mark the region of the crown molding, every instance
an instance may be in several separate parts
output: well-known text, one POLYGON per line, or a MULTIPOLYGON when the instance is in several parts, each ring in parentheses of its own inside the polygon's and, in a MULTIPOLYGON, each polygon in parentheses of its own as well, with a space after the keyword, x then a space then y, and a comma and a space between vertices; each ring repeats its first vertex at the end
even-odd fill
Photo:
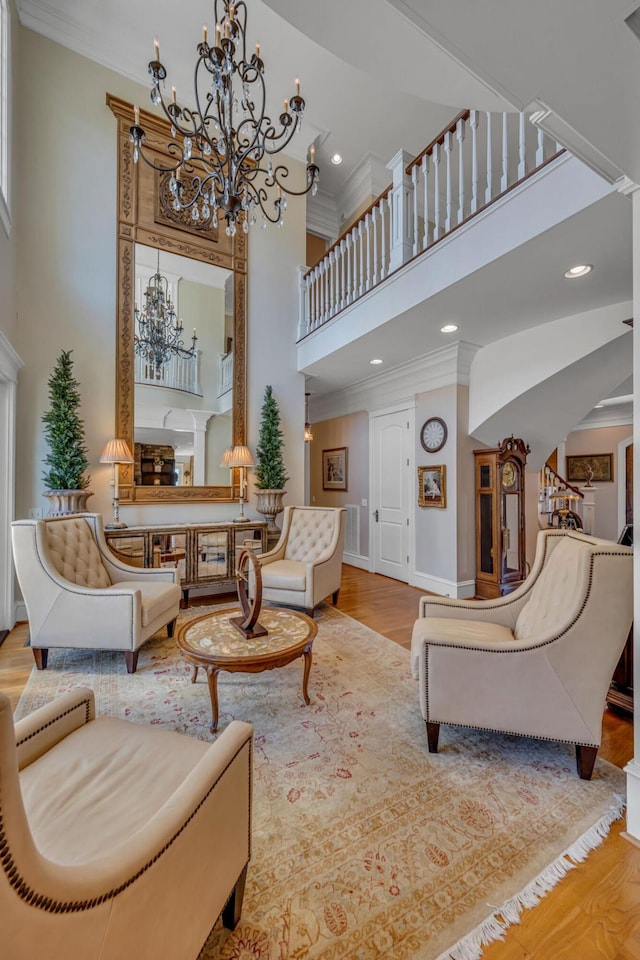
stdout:
POLYGON ((350 174, 336 197, 336 205, 339 215, 341 224, 348 220, 354 212, 364 205, 368 206, 372 198, 378 197, 390 184, 390 174, 384 161, 376 154, 368 151, 350 174))
POLYGON ((543 130, 611 184, 615 183, 624 177, 623 172, 573 127, 557 114, 541 100, 535 100, 524 112, 532 111, 529 118, 531 123, 543 130))
POLYGON ((415 395, 451 385, 468 386, 470 366, 480 346, 464 341, 457 341, 377 375, 364 379, 341 390, 310 400, 310 414, 312 423, 364 410, 368 411, 395 403, 413 400, 415 395))
POLYGON ((328 240, 332 243, 336 240, 340 232, 339 219, 335 199, 328 193, 319 189, 314 197, 310 193, 307 197, 307 230, 328 240))

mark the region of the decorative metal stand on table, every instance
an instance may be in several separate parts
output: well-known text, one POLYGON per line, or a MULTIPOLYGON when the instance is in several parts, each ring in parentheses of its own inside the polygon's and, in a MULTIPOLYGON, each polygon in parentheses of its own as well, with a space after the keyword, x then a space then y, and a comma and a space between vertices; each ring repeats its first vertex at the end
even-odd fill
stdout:
POLYGON ((220 671, 251 673, 261 672, 284 666, 300 657, 304 657, 304 665, 302 693, 305 704, 309 705, 308 683, 312 662, 312 645, 317 632, 317 624, 303 613, 279 607, 260 609, 261 585, 260 563, 252 556, 254 589, 252 603, 248 601, 246 593, 246 579, 242 576, 245 551, 240 554, 238 588, 241 608, 226 609, 205 615, 183 625, 178 631, 177 642, 184 660, 193 665, 192 682, 196 682, 198 667, 206 668, 212 712, 211 732, 216 733, 219 716, 217 678, 220 671))
POLYGON ((178 567, 183 598, 183 607, 188 605, 190 589, 202 586, 227 583, 236 585, 236 560, 245 540, 260 541, 262 552, 266 550, 267 521, 250 521, 242 524, 226 521, 222 522, 146 525, 130 526, 125 529, 104 531, 110 548, 123 562, 146 567, 171 566, 178 567))

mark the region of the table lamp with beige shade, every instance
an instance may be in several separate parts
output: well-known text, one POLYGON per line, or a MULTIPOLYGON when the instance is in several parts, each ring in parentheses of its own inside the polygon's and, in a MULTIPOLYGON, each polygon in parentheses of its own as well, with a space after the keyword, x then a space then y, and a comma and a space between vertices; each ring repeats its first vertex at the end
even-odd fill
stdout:
POLYGON ((230 468, 240 468, 239 495, 240 515, 233 520, 239 523, 248 522, 249 518, 244 515, 244 506, 247 482, 247 468, 255 465, 250 451, 248 447, 243 445, 236 445, 232 450, 227 465, 230 468))
POLYGON ((113 477, 111 482, 113 486, 113 497, 112 501, 113 511, 113 518, 111 522, 105 525, 105 529, 121 529, 126 527, 127 525, 119 520, 119 464, 124 463, 133 464, 134 459, 126 442, 122 439, 117 438, 109 441, 103 450, 100 459, 100 463, 109 463, 113 464, 113 477))

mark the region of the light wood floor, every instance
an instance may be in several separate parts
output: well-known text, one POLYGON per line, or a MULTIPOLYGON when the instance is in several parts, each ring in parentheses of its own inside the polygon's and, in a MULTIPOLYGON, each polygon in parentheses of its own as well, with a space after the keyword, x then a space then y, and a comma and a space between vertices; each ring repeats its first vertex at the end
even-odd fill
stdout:
MULTIPOLYGON (((640 850, 619 835, 625 826, 617 823, 602 845, 590 854, 586 862, 575 869, 534 909, 526 911, 520 924, 509 929, 504 942, 492 944, 484 950, 483 960, 640 960, 640 850)), ((345 566, 338 608, 408 649, 421 591, 390 579, 345 566)), ((33 661, 30 651, 24 648, 27 626, 18 624, 0 648, 0 686, 15 706, 30 673, 33 661)), ((631 721, 606 710, 604 717, 604 732, 600 755, 622 768, 633 754, 633 730, 631 721)))

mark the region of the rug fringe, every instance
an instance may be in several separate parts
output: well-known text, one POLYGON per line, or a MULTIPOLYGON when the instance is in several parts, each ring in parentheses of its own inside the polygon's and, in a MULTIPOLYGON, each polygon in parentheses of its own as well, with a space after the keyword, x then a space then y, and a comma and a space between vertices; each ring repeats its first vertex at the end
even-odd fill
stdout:
POLYGON ((509 926, 519 923, 522 912, 537 905, 547 893, 579 863, 584 861, 590 852, 601 844, 608 834, 613 823, 622 818, 625 808, 625 798, 616 795, 616 801, 598 821, 516 895, 510 898, 498 907, 494 908, 492 914, 472 931, 439 956, 436 960, 480 960, 484 947, 497 940, 504 940, 505 934, 509 926))

